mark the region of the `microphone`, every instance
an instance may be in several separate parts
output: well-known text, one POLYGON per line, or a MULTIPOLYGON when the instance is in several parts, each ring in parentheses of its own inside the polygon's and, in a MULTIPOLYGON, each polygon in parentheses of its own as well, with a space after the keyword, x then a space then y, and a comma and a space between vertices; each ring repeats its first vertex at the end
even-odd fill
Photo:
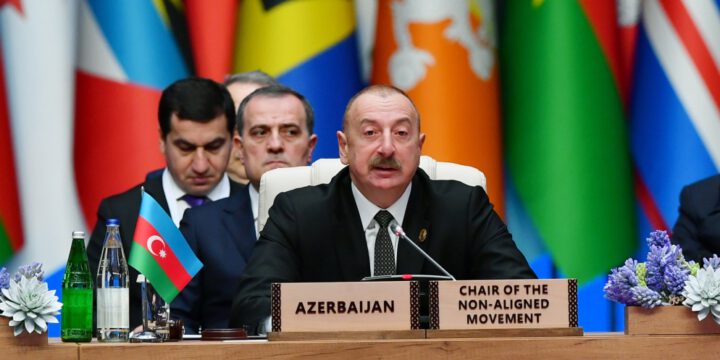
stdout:
POLYGON ((428 254, 406 235, 403 229, 399 225, 392 223, 394 224, 390 224, 390 230, 399 237, 403 239, 408 243, 421 254, 429 261, 438 269, 444 274, 450 278, 454 281, 456 280, 448 271, 439 264, 428 254))

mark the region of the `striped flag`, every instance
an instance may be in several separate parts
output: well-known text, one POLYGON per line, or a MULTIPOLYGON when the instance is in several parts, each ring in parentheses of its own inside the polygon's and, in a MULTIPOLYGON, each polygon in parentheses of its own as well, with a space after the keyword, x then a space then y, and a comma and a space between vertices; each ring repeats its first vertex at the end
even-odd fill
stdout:
POLYGON ((675 223, 678 213, 679 195, 683 186, 717 173, 720 167, 720 0, 648 0, 643 3, 641 28, 638 37, 633 98, 631 108, 631 149, 638 175, 636 179, 637 197, 641 209, 640 234, 646 234, 652 229, 668 229, 675 223))
POLYGON ((406 91, 415 103, 422 117, 422 129, 428 136, 423 148, 423 152, 440 160, 461 163, 479 168, 487 175, 490 198, 499 213, 504 213, 500 115, 494 10, 493 1, 448 0, 444 1, 422 0, 395 1, 381 0, 378 5, 377 27, 371 83, 392 84, 406 91))
POLYGON ((238 72, 261 70, 275 77, 284 85, 291 87, 307 97, 315 112, 315 132, 319 139, 313 158, 338 158, 336 133, 341 127, 344 109, 348 101, 362 86, 355 29, 355 16, 352 2, 345 0, 314 0, 296 1, 280 0, 274 1, 244 0, 240 9, 234 71, 238 72))
POLYGON ((640 0, 616 0, 618 11, 618 21, 620 38, 621 70, 620 88, 623 101, 627 108, 629 104, 630 91, 632 87, 632 76, 634 65, 635 51, 637 40, 638 27, 641 11, 641 4, 640 0))
POLYGON ((0 168, 3 174, 0 178, 0 264, 5 264, 11 256, 21 248, 23 244, 23 236, 17 184, 16 180, 12 137, 5 85, 4 69, 2 51, 0 51, 0 168))
POLYGON ((191 250, 182 234, 174 224, 171 218, 153 197, 143 191, 140 209, 129 257, 128 264, 143 274, 167 303, 171 302, 203 266, 191 250))
POLYGON ((142 181, 148 171, 165 166, 159 147, 157 108, 162 90, 176 80, 190 75, 191 68, 184 45, 176 37, 182 38, 184 22, 171 1, 112 1, 88 0, 80 2, 79 21, 80 44, 76 76, 75 175, 80 201, 88 224, 95 223, 95 213, 102 198, 124 190, 142 181))

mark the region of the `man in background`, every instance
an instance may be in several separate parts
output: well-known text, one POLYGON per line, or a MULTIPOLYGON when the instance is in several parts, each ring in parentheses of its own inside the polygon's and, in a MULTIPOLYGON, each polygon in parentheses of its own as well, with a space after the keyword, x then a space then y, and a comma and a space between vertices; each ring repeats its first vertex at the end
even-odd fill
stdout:
MULTIPOLYGON (((224 83, 231 95, 237 111, 243 99, 258 88, 273 85, 280 85, 276 80, 264 72, 256 70, 249 72, 239 73, 227 76, 224 83)), ((240 158, 240 154, 233 148, 227 169, 227 173, 231 180, 244 184, 248 183, 248 179, 244 167, 240 158)))
MULTIPOLYGON (((165 89, 161 96, 158 113, 160 141, 160 148, 165 158, 166 166, 162 171, 149 173, 144 182, 122 193, 103 199, 98 209, 96 223, 88 245, 87 252, 91 271, 96 275, 104 241, 106 220, 114 217, 120 221, 120 233, 126 258, 128 258, 140 207, 142 188, 158 202, 178 226, 184 212, 188 208, 224 198, 240 190, 243 186, 229 180, 225 172, 232 145, 232 133, 235 122, 233 101, 227 90, 220 84, 208 79, 198 78, 189 78, 175 82, 165 89)), ((136 282, 138 272, 133 268, 129 268, 130 328, 134 328, 142 324, 140 287, 136 282)))
POLYGON ((311 160, 313 150, 317 142, 317 136, 313 134, 314 115, 310 104, 301 94, 282 86, 269 86, 254 91, 242 101, 237 116, 237 130, 233 140, 235 149, 244 165, 250 182, 245 191, 241 191, 228 198, 188 211, 181 223, 181 230, 189 244, 204 266, 171 304, 171 316, 183 319, 187 333, 196 333, 201 329, 228 328, 228 314, 237 289, 239 279, 252 252, 257 238, 258 194, 261 176, 266 172, 275 168, 307 165, 311 160))
POLYGON ((695 261, 703 265, 703 258, 712 258, 714 254, 720 254, 720 175, 715 175, 686 186, 682 189, 680 196, 679 216, 674 226, 672 236, 672 242, 680 245, 686 259, 695 261))

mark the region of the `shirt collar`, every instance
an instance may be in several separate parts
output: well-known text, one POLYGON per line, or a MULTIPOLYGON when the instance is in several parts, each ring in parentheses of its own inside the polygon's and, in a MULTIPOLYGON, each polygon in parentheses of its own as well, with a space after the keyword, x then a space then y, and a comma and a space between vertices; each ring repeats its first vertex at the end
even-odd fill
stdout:
MULTIPOLYGON (((172 199, 176 201, 186 194, 177 184, 172 177, 168 169, 166 167, 162 176, 162 183, 166 199, 172 199)), ((230 196, 230 185, 228 176, 224 174, 219 183, 206 195, 210 200, 214 201, 230 196)))
MULTIPOLYGON (((355 185, 355 184, 351 182, 352 193, 360 216, 363 229, 368 229, 372 224, 374 227, 374 218, 378 211, 383 210, 374 204, 363 195, 355 185)), ((394 219, 398 224, 402 225, 408 203, 412 185, 411 182, 398 200, 385 210, 391 213, 394 219)))
POLYGON ((251 201, 251 206, 254 220, 257 222, 258 216, 258 212, 259 194, 258 192, 252 184, 248 184, 250 201, 251 201))

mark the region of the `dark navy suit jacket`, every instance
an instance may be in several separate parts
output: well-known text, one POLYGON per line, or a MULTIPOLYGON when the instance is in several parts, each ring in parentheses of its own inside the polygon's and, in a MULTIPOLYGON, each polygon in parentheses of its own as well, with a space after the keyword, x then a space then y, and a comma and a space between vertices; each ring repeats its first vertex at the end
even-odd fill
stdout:
MULTIPOLYGON (((117 218, 120 222, 120 233, 126 260, 129 259, 130 251, 141 202, 141 187, 158 202, 169 215, 169 209, 162 184, 162 173, 164 169, 160 169, 148 173, 144 182, 122 193, 111 196, 102 200, 97 211, 97 220, 87 248, 87 253, 91 272, 94 277, 97 273, 106 229, 106 221, 110 218, 117 218)), ((139 273, 133 267, 129 267, 129 292, 130 326, 131 330, 142 324, 141 300, 140 287, 136 280, 139 273)), ((247 191, 244 186, 231 180, 230 185, 230 194, 247 191)))
POLYGON ((720 174, 689 185, 683 188, 680 198, 679 216, 673 230, 672 241, 680 245, 687 260, 694 260, 702 264, 702 259, 712 257, 713 254, 720 254, 720 174))
POLYGON ((206 329, 227 328, 229 315, 233 299, 236 294, 240 277, 251 254, 256 240, 254 221, 248 186, 225 199, 209 203, 186 211, 180 225, 181 230, 191 248, 203 264, 202 268, 171 304, 171 316, 183 320, 186 330, 190 333, 197 333, 198 328, 206 329))

